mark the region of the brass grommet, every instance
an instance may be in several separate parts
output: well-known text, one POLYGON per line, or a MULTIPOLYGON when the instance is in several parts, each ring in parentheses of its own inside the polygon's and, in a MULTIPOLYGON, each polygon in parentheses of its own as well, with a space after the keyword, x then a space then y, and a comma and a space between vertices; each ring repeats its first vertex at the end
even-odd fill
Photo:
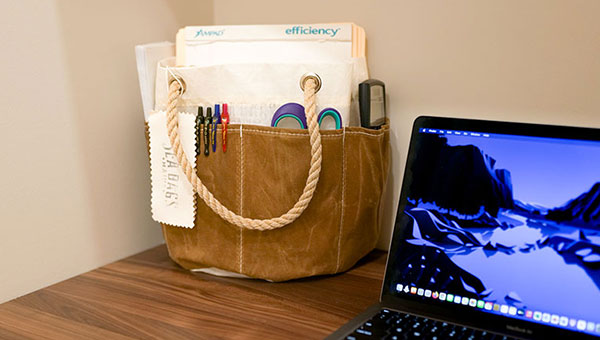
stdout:
POLYGON ((322 81, 318 74, 312 72, 308 72, 303 75, 300 80, 300 87, 304 92, 304 85, 307 79, 314 79, 316 83, 315 93, 319 91, 321 87, 322 83, 322 81))
POLYGON ((174 73, 169 69, 169 85, 173 82, 175 81, 179 83, 180 85, 180 96, 184 94, 186 90, 187 85, 182 77, 174 73))

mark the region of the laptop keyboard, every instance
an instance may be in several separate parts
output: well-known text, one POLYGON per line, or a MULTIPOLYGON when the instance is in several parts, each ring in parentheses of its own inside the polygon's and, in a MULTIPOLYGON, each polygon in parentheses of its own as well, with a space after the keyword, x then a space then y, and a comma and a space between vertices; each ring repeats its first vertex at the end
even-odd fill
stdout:
POLYGON ((344 339, 348 340, 369 339, 412 339, 435 340, 450 339, 473 340, 508 340, 513 338, 457 325, 384 309, 363 324, 344 339))

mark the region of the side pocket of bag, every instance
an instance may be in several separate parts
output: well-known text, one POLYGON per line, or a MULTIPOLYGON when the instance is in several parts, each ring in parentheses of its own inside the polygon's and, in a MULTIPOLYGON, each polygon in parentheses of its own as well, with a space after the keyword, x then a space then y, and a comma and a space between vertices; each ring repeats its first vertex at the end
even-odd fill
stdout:
POLYGON ((374 248, 380 235, 382 219, 382 197, 387 178, 389 159, 389 131, 387 125, 378 130, 372 130, 354 127, 346 128, 344 143, 344 159, 345 175, 343 217, 343 221, 340 243, 340 250, 339 271, 347 270, 361 258, 374 248))

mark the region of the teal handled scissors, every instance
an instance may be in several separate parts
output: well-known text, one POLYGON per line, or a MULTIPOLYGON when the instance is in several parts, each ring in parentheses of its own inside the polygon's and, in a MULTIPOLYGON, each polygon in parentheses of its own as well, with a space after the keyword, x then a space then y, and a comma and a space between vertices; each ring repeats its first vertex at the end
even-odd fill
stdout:
MULTIPOLYGON (((271 127, 282 127, 307 129, 307 123, 304 107, 297 103, 286 103, 276 110, 272 118, 271 127)), ((317 119, 321 129, 342 129, 342 120, 340 112, 334 108, 324 108, 318 115, 317 119)))

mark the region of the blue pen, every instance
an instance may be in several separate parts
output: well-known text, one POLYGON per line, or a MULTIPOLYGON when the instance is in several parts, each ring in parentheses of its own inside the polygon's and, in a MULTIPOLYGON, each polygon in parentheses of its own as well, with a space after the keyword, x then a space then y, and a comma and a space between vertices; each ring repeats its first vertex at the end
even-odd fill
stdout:
POLYGON ((215 104, 215 111, 213 121, 213 143, 212 145, 213 149, 213 153, 216 152, 217 136, 217 124, 221 124, 220 108, 219 104, 215 104))

